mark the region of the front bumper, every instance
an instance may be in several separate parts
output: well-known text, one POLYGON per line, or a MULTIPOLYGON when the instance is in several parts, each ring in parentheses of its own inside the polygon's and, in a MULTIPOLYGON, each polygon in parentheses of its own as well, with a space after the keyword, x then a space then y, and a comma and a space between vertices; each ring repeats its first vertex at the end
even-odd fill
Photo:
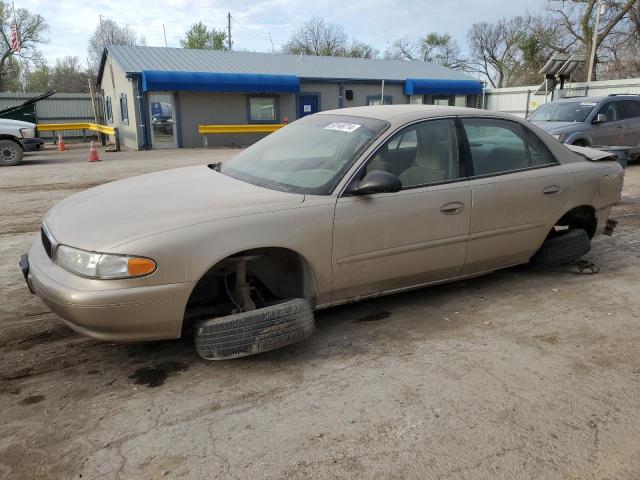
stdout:
POLYGON ((181 334, 184 311, 193 286, 192 282, 161 285, 148 285, 145 279, 117 280, 97 280, 80 277, 65 270, 50 260, 46 254, 39 238, 36 238, 28 256, 21 259, 21 268, 31 291, 40 297, 51 310, 63 319, 68 326, 81 334, 101 340, 120 342, 156 340, 178 338, 181 334))
POLYGON ((45 142, 42 138, 24 138, 20 140, 25 152, 35 151, 40 150, 44 150, 44 146, 45 142))

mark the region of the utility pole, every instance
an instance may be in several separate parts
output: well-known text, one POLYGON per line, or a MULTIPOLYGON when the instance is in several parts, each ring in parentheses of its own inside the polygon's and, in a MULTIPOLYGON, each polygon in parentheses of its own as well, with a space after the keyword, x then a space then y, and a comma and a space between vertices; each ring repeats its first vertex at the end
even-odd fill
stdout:
POLYGON ((587 79, 587 83, 591 83, 593 72, 595 65, 595 57, 597 46, 597 38, 599 29, 600 17, 605 7, 601 0, 598 0, 596 6, 596 16, 593 33, 589 67, 587 79))
POLYGON ((231 51, 232 47, 231 27, 231 13, 229 12, 227 18, 228 16, 228 50, 231 51))
POLYGON ((165 26, 163 23, 162 28, 163 26, 163 31, 164 37, 165 47, 167 47, 167 42, 165 26))

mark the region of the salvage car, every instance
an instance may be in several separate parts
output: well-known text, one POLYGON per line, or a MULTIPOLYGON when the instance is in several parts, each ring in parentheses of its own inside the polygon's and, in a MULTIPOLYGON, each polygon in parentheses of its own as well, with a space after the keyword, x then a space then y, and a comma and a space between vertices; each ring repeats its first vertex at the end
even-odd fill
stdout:
POLYGON ((30 288, 71 328, 87 336, 115 342, 168 339, 194 334, 197 353, 208 359, 232 358, 265 351, 302 340, 314 332, 314 310, 429 285, 473 277, 518 264, 551 265, 578 258, 589 251, 591 239, 614 228, 609 216, 613 204, 620 200, 624 171, 608 154, 583 147, 577 154, 534 125, 510 115, 473 109, 416 105, 347 108, 306 116, 273 133, 223 163, 168 170, 105 184, 68 197, 48 212, 29 253, 21 258, 20 265, 30 288))
POLYGON ((640 96, 634 95, 611 94, 607 96, 593 97, 567 97, 542 105, 531 114, 528 119, 549 133, 559 141, 567 144, 581 146, 626 146, 630 147, 629 155, 632 160, 636 160, 640 154, 640 96))

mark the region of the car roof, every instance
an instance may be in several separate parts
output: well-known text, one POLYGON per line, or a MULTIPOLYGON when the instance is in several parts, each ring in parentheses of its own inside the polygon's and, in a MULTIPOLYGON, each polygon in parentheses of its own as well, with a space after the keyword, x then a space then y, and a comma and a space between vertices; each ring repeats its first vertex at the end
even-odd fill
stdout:
POLYGON ((426 118, 442 116, 466 116, 470 115, 477 116, 487 116, 505 118, 518 118, 501 112, 472 108, 432 105, 410 104, 400 104, 398 105, 384 105, 353 107, 324 111, 317 114, 320 115, 340 115, 370 118, 390 121, 402 117, 409 117, 426 118))
POLYGON ((558 102, 577 102, 575 101, 584 102, 599 103, 605 100, 610 99, 627 99, 640 100, 640 95, 634 94, 614 94, 616 95, 596 96, 580 96, 566 97, 553 101, 553 103, 558 102))

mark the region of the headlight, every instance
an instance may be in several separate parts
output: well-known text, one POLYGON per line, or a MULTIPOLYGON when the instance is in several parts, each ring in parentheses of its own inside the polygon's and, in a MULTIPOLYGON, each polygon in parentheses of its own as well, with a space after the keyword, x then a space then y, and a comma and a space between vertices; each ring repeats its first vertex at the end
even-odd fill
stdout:
POLYGON ((562 143, 566 138, 567 137, 566 134, 553 134, 552 136, 557 140, 562 143))
POLYGON ((22 128, 19 130, 23 138, 31 138, 35 137, 35 129, 33 128, 22 128))
POLYGON ((157 266, 154 260, 147 258, 85 251, 64 245, 60 245, 56 248, 55 257, 56 263, 68 270, 79 275, 92 278, 103 279, 117 279, 139 277, 151 274, 156 270, 157 266))

